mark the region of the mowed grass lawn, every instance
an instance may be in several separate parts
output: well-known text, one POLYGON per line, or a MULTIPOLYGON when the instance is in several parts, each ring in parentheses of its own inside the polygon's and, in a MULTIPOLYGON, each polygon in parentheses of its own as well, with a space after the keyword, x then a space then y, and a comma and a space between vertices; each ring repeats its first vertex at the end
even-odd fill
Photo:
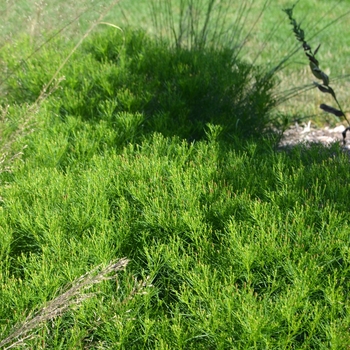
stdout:
MULTIPOLYGON (((91 33, 65 63, 78 40, 98 13, 89 11, 81 25, 47 43, 33 54, 43 37, 38 26, 26 35, 16 36, 15 12, 7 11, 9 37, 0 50, 1 69, 5 78, 1 82, 0 119, 0 347, 50 349, 346 349, 350 347, 349 281, 350 276, 349 221, 349 155, 338 146, 302 145, 289 149, 277 148, 279 135, 267 131, 276 114, 275 95, 277 79, 289 79, 291 86, 298 82, 298 60, 307 67, 303 53, 276 79, 265 74, 268 68, 256 65, 267 63, 284 51, 275 46, 288 42, 285 53, 295 44, 291 28, 280 7, 291 5, 286 2, 271 3, 238 57, 234 54, 238 48, 189 50, 154 40, 152 21, 145 27, 149 34, 138 31, 140 19, 151 20, 146 2, 123 1, 104 20, 120 26, 124 31, 108 26, 91 33), (254 61, 256 45, 274 24, 274 15, 283 22, 269 43, 274 52, 261 51, 258 61, 254 61), (63 62, 57 78, 38 101, 44 85, 51 79, 63 62), (125 257, 129 261, 119 271, 116 262, 125 257)), ((330 65, 330 75, 347 74, 346 35, 335 35, 339 31, 347 32, 345 22, 339 21, 314 39, 315 47, 321 40, 320 61, 330 65)), ((298 3, 294 14, 302 18, 305 11, 311 14, 305 20, 306 31, 324 15, 323 21, 328 22, 346 11, 350 4, 346 0, 330 12, 332 1, 310 1, 298 3)), ((52 2, 36 21, 45 26, 44 16, 64 8, 68 17, 80 9, 73 3, 52 2)), ((285 104, 282 113, 292 116, 305 108, 304 102, 297 100, 290 111, 285 104)), ((32 2, 19 2, 12 5, 20 16, 32 2)), ((258 1, 248 12, 253 18, 257 13, 258 1)), ((59 28, 66 19, 57 19, 51 28, 59 28)), ((311 73, 305 69, 306 80, 312 83, 311 73)), ((343 79, 336 94, 341 99, 343 79)), ((318 107, 316 99, 308 102, 318 107)))

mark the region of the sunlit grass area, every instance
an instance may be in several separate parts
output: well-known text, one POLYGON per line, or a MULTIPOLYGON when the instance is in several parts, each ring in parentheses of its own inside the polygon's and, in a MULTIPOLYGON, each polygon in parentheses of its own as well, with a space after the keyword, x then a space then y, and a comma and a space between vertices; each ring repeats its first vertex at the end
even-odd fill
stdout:
MULTIPOLYGON (((167 14, 162 6, 171 2, 125 0, 118 3, 58 1, 49 2, 13 1, 2 11, 0 65, 0 348, 74 349, 348 349, 350 344, 349 285, 350 272, 349 239, 349 156, 337 145, 301 145, 286 149, 278 147, 284 121, 307 118, 317 121, 321 125, 340 122, 336 117, 322 114, 318 107, 326 97, 314 89, 282 104, 275 98, 287 96, 287 90, 314 82, 303 50, 298 50, 288 19, 282 9, 293 4, 286 1, 222 2, 210 12, 212 21, 205 25, 208 1, 189 1, 195 12, 172 1, 173 10, 167 14), (296 54, 286 61, 286 67, 275 74, 269 73, 294 50, 296 54), (222 23, 214 16, 225 9, 222 23)), ((349 2, 317 1, 300 1, 293 13, 303 24, 308 42, 315 48, 321 42, 318 56, 322 68, 331 78, 348 74, 347 17, 339 18, 348 10, 349 2), (337 18, 335 23, 319 33, 317 32, 337 18)), ((331 82, 345 110, 348 78, 331 82)))

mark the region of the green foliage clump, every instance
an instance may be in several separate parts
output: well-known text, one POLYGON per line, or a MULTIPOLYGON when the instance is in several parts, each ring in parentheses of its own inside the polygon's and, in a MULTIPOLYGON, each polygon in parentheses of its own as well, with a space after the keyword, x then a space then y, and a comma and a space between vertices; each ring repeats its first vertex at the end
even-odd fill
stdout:
MULTIPOLYGON (((52 98, 56 113, 63 118, 68 115, 80 117, 93 122, 103 120, 113 124, 129 141, 133 136, 155 131, 161 132, 165 135, 175 135, 192 140, 201 138, 205 135, 204 128, 206 123, 220 124, 226 133, 237 135, 256 135, 263 134, 269 124, 269 113, 274 104, 272 96, 273 80, 264 71, 238 60, 232 50, 226 49, 216 50, 210 49, 194 50, 179 48, 170 49, 166 43, 152 40, 142 32, 128 31, 124 35, 112 30, 94 35, 84 44, 81 52, 62 70, 65 80, 61 85, 61 89, 52 98), (133 131, 126 131, 126 124, 133 124, 133 131)), ((53 68, 67 55, 67 51, 54 53, 55 46, 47 46, 43 54, 37 55, 28 61, 7 83, 9 103, 20 103, 34 101, 38 96, 45 82, 49 81, 54 72, 53 68)))
MULTIPOLYGON (((257 135, 269 124, 268 110, 274 105, 271 96, 272 79, 257 68, 235 59, 231 51, 169 49, 166 44, 150 40, 143 32, 126 31, 125 36, 109 31, 91 37, 62 69, 66 81, 37 108, 31 111, 32 117, 17 142, 25 155, 12 168, 0 172, 1 189, 0 206, 0 335, 8 338, 18 322, 29 323, 28 314, 43 309, 62 295, 61 287, 81 276, 89 277, 96 266, 127 256, 130 261, 126 269, 113 279, 100 276, 99 284, 90 284, 89 295, 76 290, 75 307, 62 303, 62 309, 17 339, 31 348, 210 349, 346 349, 349 343, 349 283, 348 210, 350 203, 346 182, 349 177, 349 159, 336 145, 331 148, 298 146, 288 152, 278 152, 267 140, 231 138, 228 143, 221 135, 257 135), (36 133, 29 132, 32 122, 36 133)), ((26 61, 18 71, 9 50, 2 49, 1 56, 15 72, 6 82, 7 97, 1 102, 10 104, 5 118, 16 133, 27 103, 35 101, 44 85, 67 56, 72 47, 51 43, 41 54, 26 61)))
MULTIPOLYGON (((348 220, 349 195, 342 182, 348 177, 348 158, 336 149, 296 148, 290 154, 277 153, 264 143, 248 142, 244 148, 217 142, 214 125, 207 133, 207 140, 190 144, 186 141, 154 134, 140 144, 130 144, 118 153, 112 148, 70 161, 64 169, 56 162, 59 158, 58 143, 63 147, 74 125, 56 120, 57 126, 30 137, 35 141, 24 163, 8 179, 10 185, 2 191, 3 201, 0 209, 2 297, 0 312, 11 326, 24 318, 23 313, 53 298, 58 288, 96 265, 125 255, 131 260, 125 273, 118 274, 118 280, 103 283, 90 290, 97 293, 80 308, 68 311, 40 331, 40 335, 27 342, 34 348, 45 342, 47 348, 84 346, 112 348, 116 346, 135 349, 176 347, 182 349, 233 348, 307 348, 321 346, 339 348, 349 342, 348 287, 347 279, 349 275, 348 220), (152 284, 138 293, 134 292, 134 279, 147 280, 152 284)), ((93 135, 77 131, 81 154, 89 154, 93 135)))

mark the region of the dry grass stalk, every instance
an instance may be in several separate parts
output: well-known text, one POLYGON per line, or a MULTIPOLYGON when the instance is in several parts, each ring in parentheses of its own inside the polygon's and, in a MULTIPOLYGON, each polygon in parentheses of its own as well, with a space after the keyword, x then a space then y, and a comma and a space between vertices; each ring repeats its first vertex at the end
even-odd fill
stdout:
POLYGON ((120 0, 116 0, 109 6, 105 9, 97 20, 98 21, 94 22, 82 37, 62 63, 56 71, 50 80, 43 89, 41 94, 39 95, 38 99, 40 99, 42 94, 45 94, 47 90, 52 83, 57 77, 57 76, 62 69, 73 54, 93 30, 97 25, 102 24, 100 23, 107 24, 104 22, 102 22, 102 20, 110 11, 110 10, 120 2, 120 0))
MULTIPOLYGON (((10 172, 12 169, 12 164, 16 159, 20 159, 23 154, 23 150, 27 147, 24 145, 20 151, 15 152, 13 146, 15 142, 19 140, 19 139, 28 135, 34 131, 35 123, 35 117, 39 110, 41 105, 45 100, 49 96, 56 90, 61 82, 65 78, 55 79, 55 83, 51 85, 49 91, 42 91, 39 97, 34 104, 28 105, 24 112, 24 115, 20 118, 21 122, 16 131, 15 131, 7 138, 3 138, 0 129, 0 137, 5 140, 0 146, 0 173, 5 172, 10 172)), ((1 124, 5 125, 7 121, 7 117, 9 105, 4 108, 0 108, 0 126, 1 124)))
POLYGON ((148 277, 144 280, 142 280, 138 281, 137 278, 135 278, 134 285, 131 292, 130 293, 122 302, 123 304, 126 303, 134 298, 136 295, 141 294, 147 294, 147 292, 142 292, 143 289, 154 286, 150 283, 149 284, 150 276, 146 276, 148 277))
MULTIPOLYGON (((11 147, 18 138, 27 135, 33 131, 33 120, 43 101, 49 96, 58 88, 59 84, 65 77, 57 78, 58 75, 72 55, 96 26, 100 24, 107 24, 121 30, 118 26, 104 22, 102 20, 114 6, 118 4, 121 0, 116 0, 103 11, 97 21, 93 23, 66 58, 53 75, 47 84, 43 88, 40 94, 36 100, 32 105, 29 105, 23 122, 19 127, 3 145, 0 145, 0 172, 9 171, 11 170, 11 163, 16 159, 20 158, 23 153, 22 151, 26 146, 19 152, 11 154, 11 147)), ((4 122, 7 112, 7 108, 0 111, 1 115, 1 122, 4 122)))
POLYGON ((313 52, 311 47, 305 39, 305 33, 300 24, 297 23, 293 16, 293 10, 296 4, 291 7, 283 10, 287 15, 293 28, 293 31, 295 35, 297 40, 301 42, 305 53, 309 61, 309 65, 312 73, 314 77, 322 81, 322 83, 314 82, 314 86, 315 86, 323 93, 327 93, 331 95, 336 103, 339 109, 333 107, 326 104, 321 104, 320 107, 324 112, 330 113, 338 117, 343 117, 349 125, 342 134, 343 136, 343 144, 345 144, 346 132, 350 130, 350 123, 345 114, 339 102, 333 89, 329 84, 329 79, 328 75, 321 70, 319 66, 319 62, 316 58, 316 55, 320 47, 320 44, 313 52))
MULTIPOLYGON (((74 305, 80 305, 85 300, 95 295, 95 293, 85 293, 85 291, 89 289, 94 285, 110 279, 115 279, 118 272, 124 269, 130 260, 123 258, 119 260, 111 262, 108 266, 102 269, 98 266, 80 277, 69 286, 71 287, 65 287, 66 291, 62 293, 33 315, 29 315, 23 323, 15 328, 13 332, 5 339, 0 342, 0 348, 12 343, 10 346, 4 349, 9 349, 15 346, 24 345, 24 341, 32 338, 35 336, 31 332, 47 321, 55 318, 61 315, 74 305)), ((135 290, 140 288, 143 283, 142 283, 135 288, 135 290)))

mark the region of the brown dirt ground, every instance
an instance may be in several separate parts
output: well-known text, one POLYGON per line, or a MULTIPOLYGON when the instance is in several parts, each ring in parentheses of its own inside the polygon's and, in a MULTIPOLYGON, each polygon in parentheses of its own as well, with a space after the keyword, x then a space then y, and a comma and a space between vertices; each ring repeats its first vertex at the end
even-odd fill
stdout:
POLYGON ((285 131, 282 138, 280 142, 280 147, 289 147, 301 143, 309 144, 310 143, 320 143, 324 145, 329 145, 333 143, 338 142, 345 150, 350 151, 350 131, 348 131, 346 139, 346 143, 347 144, 343 145, 343 138, 342 133, 345 129, 345 126, 341 125, 334 128, 325 127, 323 128, 317 128, 312 126, 312 122, 310 120, 308 123, 301 125, 297 123, 285 131))

